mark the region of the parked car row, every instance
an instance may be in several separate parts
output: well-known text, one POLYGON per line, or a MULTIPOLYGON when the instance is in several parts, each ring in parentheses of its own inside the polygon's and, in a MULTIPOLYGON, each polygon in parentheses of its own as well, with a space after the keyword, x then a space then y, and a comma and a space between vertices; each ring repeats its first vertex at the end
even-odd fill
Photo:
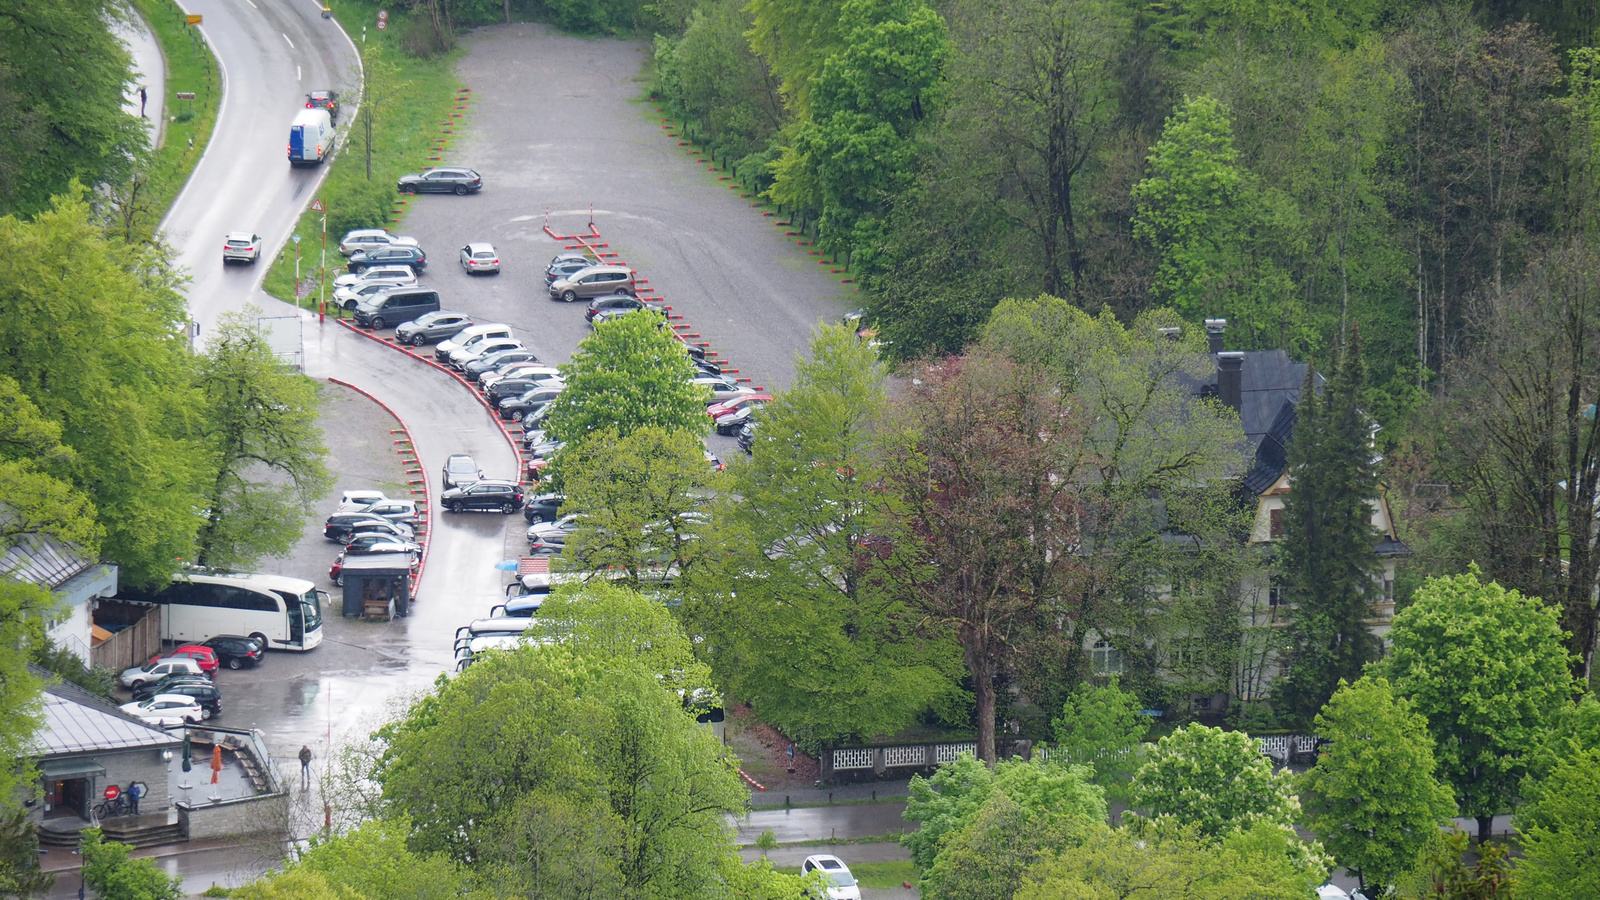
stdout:
POLYGON ((132 702, 120 706, 123 711, 158 727, 174 727, 208 720, 222 713, 222 692, 211 678, 220 666, 235 669, 258 665, 266 649, 257 638, 222 634, 197 644, 178 646, 168 653, 155 655, 143 665, 124 670, 119 677, 120 685, 131 690, 132 702))

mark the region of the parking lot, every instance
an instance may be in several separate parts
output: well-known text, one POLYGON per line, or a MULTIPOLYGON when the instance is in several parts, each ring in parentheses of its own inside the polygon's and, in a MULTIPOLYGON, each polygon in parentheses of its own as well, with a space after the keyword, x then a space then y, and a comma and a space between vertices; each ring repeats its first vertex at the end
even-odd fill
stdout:
MULTIPOLYGON (((534 24, 485 29, 467 37, 459 74, 471 91, 465 124, 443 162, 477 168, 486 183, 481 194, 412 196, 400 233, 416 236, 430 258, 421 282, 439 289, 446 307, 505 324, 546 362, 563 363, 589 330, 580 305, 551 302, 544 288, 543 267, 563 246, 544 232, 546 221, 559 233, 582 232, 592 220, 605 242, 716 350, 756 384, 780 388, 792 379, 795 354, 804 350, 816 322, 834 319, 857 304, 840 283, 773 223, 668 137, 655 110, 640 102, 646 45, 562 37, 534 24), (499 275, 467 275, 456 262, 459 247, 478 240, 495 244, 503 263, 499 275)), ((263 560, 259 570, 311 578, 335 596, 326 617, 324 646, 305 654, 273 651, 259 669, 218 674, 227 697, 223 724, 261 728, 279 761, 290 760, 303 743, 314 748, 316 769, 341 740, 364 737, 405 696, 425 688, 451 664, 454 628, 488 612, 494 585, 509 579, 492 568, 525 550, 523 517, 480 512, 436 517, 424 579, 410 617, 385 623, 342 619, 327 569, 338 547, 321 536, 322 520, 336 505, 337 495, 324 498, 300 545, 284 560, 263 560)), ((384 356, 376 380, 368 358, 363 382, 410 394, 429 415, 408 414, 423 470, 435 492, 444 454, 461 451, 477 454, 492 478, 509 476, 505 442, 466 387, 392 349, 377 348, 384 356)), ((372 486, 398 493, 411 487, 394 445, 396 422, 377 404, 345 388, 325 385, 323 419, 337 490, 372 486)), ((331 334, 314 358, 332 362, 338 378, 341 355, 331 334)), ((710 438, 724 457, 739 453, 730 438, 710 438)))

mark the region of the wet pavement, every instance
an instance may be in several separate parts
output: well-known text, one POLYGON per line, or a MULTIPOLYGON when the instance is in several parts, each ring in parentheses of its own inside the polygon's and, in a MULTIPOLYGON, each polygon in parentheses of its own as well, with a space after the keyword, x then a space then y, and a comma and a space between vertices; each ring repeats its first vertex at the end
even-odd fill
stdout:
POLYGON ((758 808, 735 820, 738 845, 753 844, 768 829, 780 844, 848 839, 894 834, 915 830, 917 824, 903 819, 904 803, 879 803, 784 809, 758 808))

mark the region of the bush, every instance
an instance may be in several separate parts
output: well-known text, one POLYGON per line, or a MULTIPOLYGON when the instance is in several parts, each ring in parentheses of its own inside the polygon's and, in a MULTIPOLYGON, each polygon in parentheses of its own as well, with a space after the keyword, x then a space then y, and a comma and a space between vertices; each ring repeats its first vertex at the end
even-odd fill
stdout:
MULTIPOLYGON (((350 230, 361 228, 385 228, 388 214, 397 195, 394 185, 387 180, 378 180, 376 176, 372 182, 363 178, 345 179, 329 179, 323 192, 328 206, 327 229, 329 234, 341 236, 350 230)), ((360 151, 355 146, 347 146, 344 152, 355 153, 360 151)))
POLYGON ((454 47, 454 34, 439 35, 425 15, 412 15, 405 18, 399 25, 399 43, 404 51, 418 58, 431 59, 447 52, 454 47))

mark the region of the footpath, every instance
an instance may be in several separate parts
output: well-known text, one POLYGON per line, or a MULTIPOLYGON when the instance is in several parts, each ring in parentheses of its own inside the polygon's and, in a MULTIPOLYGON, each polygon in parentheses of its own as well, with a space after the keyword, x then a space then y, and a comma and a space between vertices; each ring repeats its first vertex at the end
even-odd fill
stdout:
POLYGON ((161 48, 149 26, 137 12, 130 9, 128 21, 116 23, 115 33, 126 45, 133 59, 133 80, 125 96, 124 107, 132 116, 140 115, 142 105, 152 149, 159 148, 164 130, 165 66, 161 48), (141 99, 141 88, 145 93, 141 99))

